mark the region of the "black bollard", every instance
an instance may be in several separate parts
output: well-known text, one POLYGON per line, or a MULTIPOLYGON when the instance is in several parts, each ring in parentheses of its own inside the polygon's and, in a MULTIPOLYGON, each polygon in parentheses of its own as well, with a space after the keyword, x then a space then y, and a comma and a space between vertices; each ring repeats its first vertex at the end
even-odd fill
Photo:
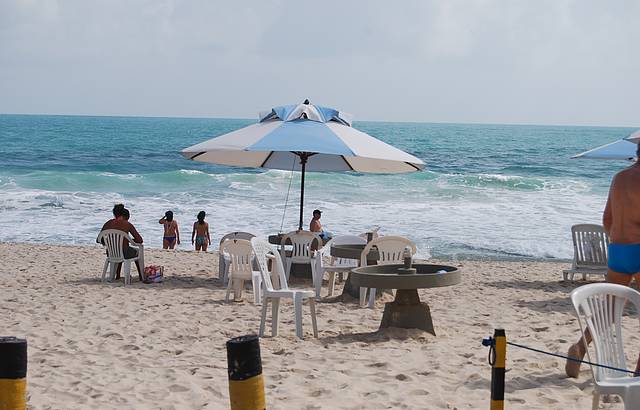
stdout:
POLYGON ((264 388, 264 380, 262 374, 262 368, 259 341, 257 336, 252 335, 237 337, 229 340, 226 344, 227 351, 230 405, 230 410, 262 410, 266 409, 264 388))
POLYGON ((0 337, 0 410, 26 410, 26 387, 27 357, 27 341, 24 339, 19 339, 15 337, 0 337))

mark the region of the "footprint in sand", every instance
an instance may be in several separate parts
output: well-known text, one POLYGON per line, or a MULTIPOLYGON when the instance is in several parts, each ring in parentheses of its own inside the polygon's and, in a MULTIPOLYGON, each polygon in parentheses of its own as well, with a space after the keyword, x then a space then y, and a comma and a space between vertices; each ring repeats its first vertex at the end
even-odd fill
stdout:
POLYGON ((175 384, 173 384, 169 386, 168 390, 172 392, 184 392, 189 391, 189 387, 188 389, 187 387, 175 384))
POLYGON ((402 381, 406 381, 410 380, 410 377, 404 374, 398 374, 394 377, 398 380, 402 381))
POLYGON ((329 391, 325 389, 321 388, 322 389, 319 389, 312 391, 310 395, 313 397, 319 397, 325 394, 329 393, 329 391))

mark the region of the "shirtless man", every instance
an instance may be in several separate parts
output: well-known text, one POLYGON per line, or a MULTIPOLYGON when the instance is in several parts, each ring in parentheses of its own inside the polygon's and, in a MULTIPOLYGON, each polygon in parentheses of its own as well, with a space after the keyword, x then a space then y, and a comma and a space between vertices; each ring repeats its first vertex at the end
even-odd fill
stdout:
MULTIPOLYGON (((640 283, 640 158, 635 162, 635 164, 616 174, 612 181, 603 217, 603 226, 610 238, 611 243, 608 248, 608 265, 607 282, 625 285, 629 285, 635 276, 636 283, 640 283)), ((583 338, 581 337, 578 342, 570 347, 568 355, 580 359, 584 357, 587 344, 593 339, 587 329, 583 338)), ((578 377, 580 367, 580 363, 567 360, 565 368, 567 375, 571 377, 578 377)), ((636 373, 640 372, 640 355, 636 367, 636 373)), ((637 149, 637 157, 640 157, 640 143, 637 149)))
POLYGON ((321 215, 321 211, 317 209, 313 211, 313 217, 310 223, 310 231, 319 233, 324 231, 323 230, 320 221, 321 215))
MULTIPOLYGON (((103 226, 101 230, 102 231, 109 229, 116 229, 132 235, 135 243, 143 243, 143 239, 132 224, 123 216, 128 215, 128 213, 123 204, 116 204, 113 209, 114 218, 106 222, 103 226)), ((136 257, 138 254, 138 250, 129 246, 129 241, 125 239, 123 251, 125 259, 130 259, 136 257)), ((142 280, 142 273, 138 260, 135 261, 140 279, 142 280)), ((121 263, 117 268, 115 279, 120 279, 121 263)))

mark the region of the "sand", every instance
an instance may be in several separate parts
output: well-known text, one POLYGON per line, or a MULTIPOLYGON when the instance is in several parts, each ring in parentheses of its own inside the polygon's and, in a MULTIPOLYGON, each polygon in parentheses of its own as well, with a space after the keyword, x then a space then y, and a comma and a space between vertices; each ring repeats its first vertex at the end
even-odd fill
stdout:
MULTIPOLYGON (((105 254, 101 248, 0 243, 0 300, 2 308, 0 334, 27 337, 29 345, 28 396, 31 409, 119 408, 154 409, 221 409, 229 407, 225 342, 231 337, 258 332, 259 308, 251 303, 247 292, 244 302, 224 303, 225 292, 217 278, 217 254, 179 251, 146 250, 146 263, 165 266, 166 282, 147 286, 134 279, 132 286, 99 281, 105 254)), ((283 302, 280 336, 261 339, 267 405, 273 409, 450 409, 488 408, 490 396, 490 369, 481 339, 492 334, 495 327, 505 327, 508 340, 563 354, 578 335, 578 325, 567 295, 583 282, 563 282, 561 272, 567 263, 450 261, 463 269, 463 283, 453 287, 420 291, 422 297, 431 307, 437 337, 421 331, 395 329, 377 332, 383 309, 382 301, 373 309, 362 309, 351 303, 323 300, 317 304, 319 339, 312 338, 309 315, 305 309, 305 340, 296 340, 291 302, 283 302)), ((592 385, 589 369, 584 366, 579 379, 565 378, 563 360, 509 347, 506 393, 506 408, 575 409, 590 408, 592 385)), ((628 346, 640 346, 636 323, 627 318, 624 325, 630 335, 628 346)), ((612 396, 602 408, 623 408, 618 399, 612 396)))

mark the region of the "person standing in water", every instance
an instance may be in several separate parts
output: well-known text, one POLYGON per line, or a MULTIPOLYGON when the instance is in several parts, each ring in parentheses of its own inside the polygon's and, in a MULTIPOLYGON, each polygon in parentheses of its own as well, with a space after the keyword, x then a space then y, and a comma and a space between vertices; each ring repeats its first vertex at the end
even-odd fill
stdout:
POLYGON ((209 224, 204 220, 206 215, 205 211, 200 211, 197 216, 197 221, 193 225, 192 237, 191 241, 193 246, 195 243, 195 250, 198 251, 202 250, 202 251, 206 252, 208 247, 211 243, 209 229, 209 224))
MULTIPOLYGON (((608 247, 608 270, 606 278, 607 282, 629 286, 633 278, 640 284, 640 143, 636 151, 637 160, 633 165, 621 171, 615 175, 612 181, 603 217, 603 226, 610 238, 610 243, 608 247)), ((583 359, 588 344, 592 341, 592 337, 588 329, 582 337, 574 344, 570 348, 567 355, 579 359, 583 359)), ((581 363, 567 360, 565 367, 566 374, 570 377, 578 377, 581 363)), ((635 370, 636 374, 640 373, 640 355, 635 370)))
POLYGON ((180 240, 178 223, 173 218, 173 211, 167 211, 164 217, 159 220, 159 224, 162 224, 164 227, 163 244, 163 249, 174 249, 176 244, 180 245, 180 240))

